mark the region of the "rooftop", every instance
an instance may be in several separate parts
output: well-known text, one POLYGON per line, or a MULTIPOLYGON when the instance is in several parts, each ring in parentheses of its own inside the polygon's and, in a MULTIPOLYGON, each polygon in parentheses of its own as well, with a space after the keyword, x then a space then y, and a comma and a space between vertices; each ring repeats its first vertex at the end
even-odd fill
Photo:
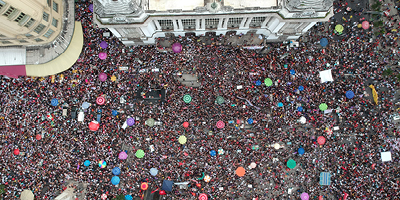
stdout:
MULTIPOLYGON (((192 10, 196 8, 197 7, 201 7, 205 6, 205 2, 209 2, 206 0, 153 0, 148 0, 149 4, 149 10, 163 11, 177 9, 188 10, 192 10)), ((225 7, 226 6, 231 6, 234 8, 257 7, 268 7, 277 6, 277 0, 222 0, 225 7)), ((220 0, 215 1, 220 2, 220 0)))

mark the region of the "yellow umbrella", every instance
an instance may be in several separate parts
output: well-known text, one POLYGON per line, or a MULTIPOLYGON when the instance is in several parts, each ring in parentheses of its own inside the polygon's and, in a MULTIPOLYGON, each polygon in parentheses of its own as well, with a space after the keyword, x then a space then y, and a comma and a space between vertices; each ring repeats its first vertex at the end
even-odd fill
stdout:
POLYGON ((180 144, 184 144, 188 141, 187 140, 186 136, 182 136, 184 135, 180 136, 178 140, 180 144))
POLYGON ((116 76, 114 74, 111 78, 111 81, 114 81, 112 82, 116 81, 116 76))
POLYGON ((358 24, 357 26, 358 28, 362 28, 362 24, 358 24))

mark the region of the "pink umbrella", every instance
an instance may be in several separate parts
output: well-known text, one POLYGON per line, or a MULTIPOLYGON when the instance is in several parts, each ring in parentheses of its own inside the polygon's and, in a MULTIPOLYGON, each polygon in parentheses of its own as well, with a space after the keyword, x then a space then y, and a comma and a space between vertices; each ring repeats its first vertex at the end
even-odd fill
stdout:
POLYGON ((98 55, 101 60, 103 60, 107 58, 107 53, 103 52, 100 52, 102 53, 98 53, 100 54, 98 55))
POLYGON ((184 122, 183 125, 183 127, 187 128, 189 126, 189 122, 184 122))
POLYGON ((99 75, 99 79, 100 81, 104 81, 107 80, 107 74, 103 73, 100 73, 99 75))
POLYGON ((182 50, 182 45, 179 43, 174 43, 172 46, 172 48, 173 52, 178 53, 180 53, 182 50))
POLYGON ((368 21, 363 21, 362 23, 362 27, 363 29, 367 29, 371 26, 370 25, 368 21))
POLYGON ((325 144, 326 140, 326 138, 322 136, 320 136, 317 138, 317 142, 321 145, 325 144))
POLYGON ((199 200, 208 200, 208 196, 204 193, 201 193, 199 196, 199 200))
POLYGON ((127 159, 128 156, 126 152, 124 151, 122 151, 120 152, 118 158, 119 156, 119 159, 123 160, 127 159))
POLYGON ((99 96, 96 100, 96 103, 99 105, 104 105, 105 103, 105 98, 103 96, 99 96))
POLYGON ((223 121, 218 121, 216 125, 218 129, 219 128, 224 128, 225 124, 223 121))
POLYGON ((300 197, 301 199, 302 200, 309 200, 309 196, 308 193, 303 192, 300 197))

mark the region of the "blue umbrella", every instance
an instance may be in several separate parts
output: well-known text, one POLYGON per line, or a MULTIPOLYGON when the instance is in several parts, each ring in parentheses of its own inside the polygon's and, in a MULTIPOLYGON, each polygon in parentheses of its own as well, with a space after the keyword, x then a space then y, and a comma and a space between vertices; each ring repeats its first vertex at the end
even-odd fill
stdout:
POLYGON ((118 185, 120 181, 120 178, 117 176, 113 176, 111 180, 111 183, 114 185, 118 185))
POLYGON ((261 81, 259 80, 256 81, 256 86, 260 86, 261 85, 261 81))
POLYGON ((216 151, 215 150, 211 150, 210 153, 211 156, 215 156, 216 155, 216 151))
POLYGON ((132 200, 134 198, 130 195, 125 195, 125 200, 132 200))
POLYGON ((116 110, 112 110, 112 115, 114 116, 118 115, 118 112, 116 110))
POLYGON ((300 105, 298 108, 297 106, 297 111, 302 112, 303 110, 303 109, 300 105))
POLYGON ((248 124, 252 124, 253 123, 253 119, 251 118, 250 118, 247 120, 248 124))
POLYGON ((350 90, 346 92, 346 97, 350 99, 352 99, 354 96, 354 92, 350 90))
POLYGON ((291 69, 290 72, 291 75, 294 75, 296 73, 294 69, 291 69))
POLYGON ((121 172, 120 168, 118 167, 116 167, 112 169, 112 173, 115 175, 119 175, 121 172))
POLYGON ((301 156, 302 155, 306 152, 305 151, 304 149, 300 147, 298 150, 298 152, 301 156))
POLYGON ((303 86, 299 86, 298 89, 299 91, 303 91, 304 89, 304 87, 303 86))
POLYGON ((84 102, 82 105, 82 108, 85 109, 89 108, 90 104, 88 102, 84 102))
POLYGON ((328 41, 327 38, 322 38, 320 41, 320 45, 323 47, 327 46, 328 45, 328 41))
POLYGON ((283 107, 283 103, 281 102, 279 102, 278 105, 278 107, 283 107))
POLYGON ((158 174, 158 170, 156 168, 152 168, 150 169, 150 173, 152 176, 156 176, 158 174))
POLYGON ((91 163, 89 160, 87 160, 84 162, 84 166, 88 167, 91 163))
POLYGON ((51 105, 53 106, 57 106, 58 104, 58 99, 55 99, 55 98, 51 100, 51 105))

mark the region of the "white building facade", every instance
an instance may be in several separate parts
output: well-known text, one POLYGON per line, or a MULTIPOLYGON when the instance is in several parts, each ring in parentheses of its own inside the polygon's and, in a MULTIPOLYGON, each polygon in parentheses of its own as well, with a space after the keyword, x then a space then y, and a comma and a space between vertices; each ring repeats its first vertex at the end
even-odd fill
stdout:
POLYGON ((301 35, 307 31, 318 22, 327 21, 333 16, 333 0, 94 0, 94 14, 93 21, 101 28, 107 28, 126 45, 137 45, 154 44, 157 37, 164 37, 168 34, 172 34, 176 36, 182 36, 186 33, 193 33, 197 35, 203 35, 209 32, 213 32, 218 35, 230 32, 236 32, 236 34, 243 34, 250 33, 261 34, 266 38, 267 42, 273 42, 298 39, 301 35))

